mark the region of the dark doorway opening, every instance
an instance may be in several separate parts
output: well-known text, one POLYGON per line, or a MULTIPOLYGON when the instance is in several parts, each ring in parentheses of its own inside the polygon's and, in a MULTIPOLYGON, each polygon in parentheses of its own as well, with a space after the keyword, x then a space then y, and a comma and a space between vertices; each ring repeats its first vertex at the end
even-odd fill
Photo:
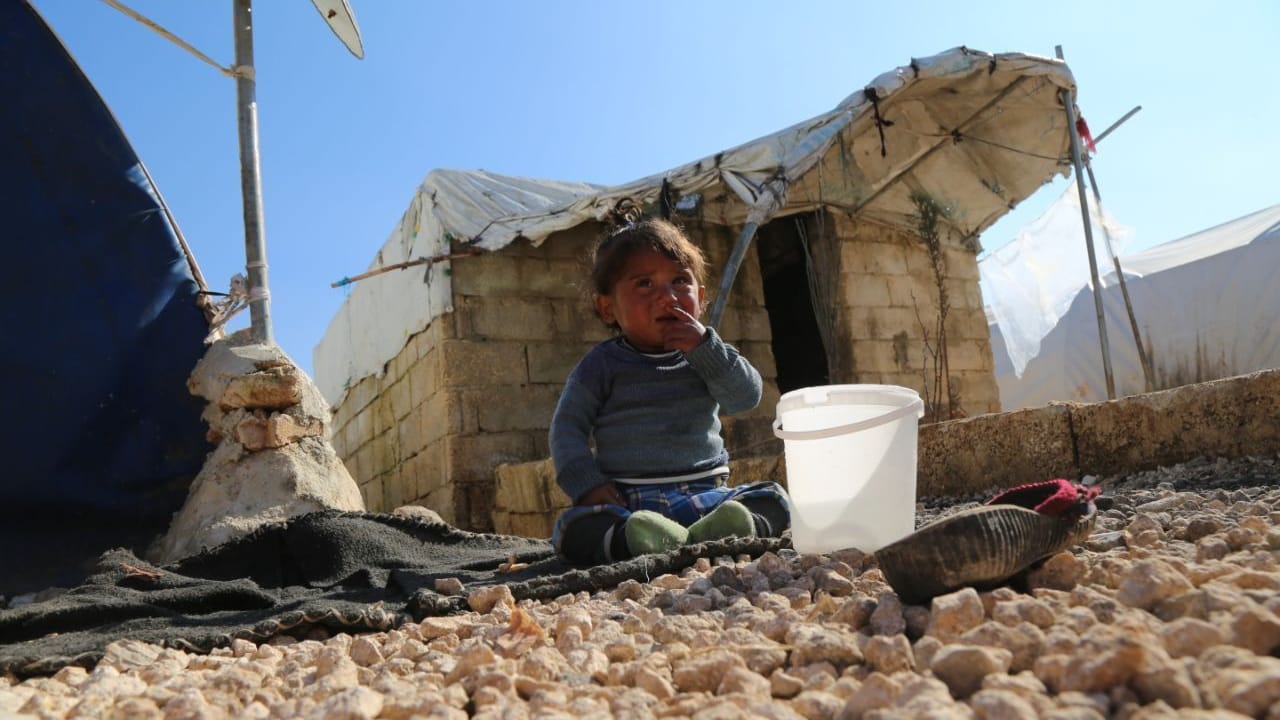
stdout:
POLYGON ((822 336, 814 308, 810 274, 806 256, 805 238, 812 237, 810 217, 806 215, 776 219, 762 226, 757 233, 757 252, 759 258, 765 303, 772 335, 772 346, 777 372, 777 385, 782 393, 798 388, 830 384, 830 374, 822 336))

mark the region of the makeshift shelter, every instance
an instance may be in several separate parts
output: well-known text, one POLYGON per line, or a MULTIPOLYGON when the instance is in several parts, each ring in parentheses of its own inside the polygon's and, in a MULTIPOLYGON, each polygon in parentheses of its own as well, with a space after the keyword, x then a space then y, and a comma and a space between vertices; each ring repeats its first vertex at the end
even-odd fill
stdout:
POLYGON ((1059 91, 1073 89, 1073 78, 1063 61, 1018 54, 988 54, 960 47, 885 73, 826 113, 763 138, 656 175, 617 187, 515 178, 478 171, 432 171, 420 185, 404 216, 370 264, 371 271, 406 263, 408 267, 357 282, 314 352, 315 380, 335 409, 334 447, 348 464, 371 509, 421 502, 462 527, 490 529, 494 466, 546 457, 546 429, 562 383, 579 356, 606 335, 583 295, 581 260, 620 204, 673 216, 704 247, 713 270, 708 293, 726 305, 720 333, 749 357, 766 377, 766 398, 755 412, 725 421, 726 443, 737 457, 778 449, 769 430, 777 394, 798 386, 845 382, 888 383, 915 387, 930 400, 935 418, 980 413, 999 409, 975 259, 979 233, 1055 174, 1068 171, 1069 130, 1059 91), (741 262, 741 273, 718 275, 729 260, 741 262))
POLYGON ((167 527, 210 448, 200 416, 204 403, 186 391, 186 378, 203 353, 209 323, 201 309, 203 280, 146 171, 104 103, 50 29, 27 2, 0 2, 0 149, 6 181, 0 205, 6 228, 7 275, 0 304, 0 374, 5 378, 3 426, 0 431, 5 470, 0 476, 0 596, 76 582, 104 549, 123 546, 138 550, 167 527))
MULTIPOLYGON (((1273 276, 1280 265, 1280 209, 1278 205, 1119 259, 1152 368, 1155 390, 1280 367, 1280 285, 1273 276)), ((1053 401, 1095 402, 1107 399, 1092 290, 1088 285, 1076 293, 1065 313, 1040 342, 1039 350, 1019 375, 1008 355, 999 324, 991 324, 995 368, 1004 410, 1044 405, 1053 401)), ((1145 392, 1143 372, 1114 270, 1102 278, 1104 316, 1110 335, 1111 358, 1117 397, 1145 392)))

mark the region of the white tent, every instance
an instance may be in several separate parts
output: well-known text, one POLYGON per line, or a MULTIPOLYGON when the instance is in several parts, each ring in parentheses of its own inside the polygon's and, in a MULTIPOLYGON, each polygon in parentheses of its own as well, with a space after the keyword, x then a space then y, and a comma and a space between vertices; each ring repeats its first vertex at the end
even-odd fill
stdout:
MULTIPOLYGON (((1121 259, 1122 269, 1159 389, 1280 367, 1280 283, 1275 276, 1280 263, 1280 204, 1121 259)), ((1098 401, 1107 399, 1092 289, 1087 286, 1077 292, 1065 312, 1040 343, 1039 350, 1020 375, 1016 373, 997 322, 991 324, 993 354, 1002 406, 1007 410, 1044 405, 1052 401, 1098 401)), ((1117 397, 1145 392, 1144 378, 1115 272, 1103 276, 1103 301, 1117 397)), ((1109 264, 1106 255, 1099 254, 1100 271, 1109 264)))

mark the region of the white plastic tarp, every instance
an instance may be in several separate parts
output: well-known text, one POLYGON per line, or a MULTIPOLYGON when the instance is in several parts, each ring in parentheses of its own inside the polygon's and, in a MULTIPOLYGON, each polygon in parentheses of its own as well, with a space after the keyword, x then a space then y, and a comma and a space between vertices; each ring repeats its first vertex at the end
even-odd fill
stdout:
MULTIPOLYGON (((679 198, 696 198, 704 221, 728 226, 825 207, 915 232, 914 193, 927 193, 950 212, 944 220, 960 236, 974 237, 1054 175, 1065 171, 1068 134, 1058 92, 1075 88, 1068 67, 1059 60, 1014 53, 993 55, 958 47, 884 74, 828 112, 773 134, 665 172, 616 187, 509 177, 484 172, 432 171, 420 185, 404 217, 373 260, 370 269, 441 254, 460 242, 493 252, 521 237, 537 246, 553 233, 607 217, 623 199, 644 207, 655 204, 664 185, 679 198)), ((451 307, 447 263, 379 275, 356 284, 313 354, 316 383, 334 405, 361 378, 381 374, 406 341, 451 307)))
MULTIPOLYGON (((1280 209, 1279 205, 1121 259, 1122 270, 1155 374, 1155 389, 1159 389, 1280 367, 1280 284, 1274 277, 1280 263, 1280 209)), ((1089 288, 1079 290, 1063 317, 1041 341, 1039 353, 1031 359, 1021 377, 1014 373, 999 325, 991 324, 992 344, 1002 405, 1005 410, 1044 405, 1053 401, 1102 401, 1106 396, 1095 310, 1089 288)), ((1113 272, 1104 281, 1103 301, 1117 397, 1145 392, 1144 377, 1119 288, 1113 272)))
MULTIPOLYGON (((978 264, 983 298, 989 314, 999 326, 1014 374, 1021 375, 1029 361, 1039 353, 1041 340, 1053 329, 1081 289, 1092 285, 1078 188, 1072 183, 1044 214, 1018 232, 1015 239, 981 259, 978 264)), ((1123 251, 1133 234, 1131 230, 1121 226, 1103 210, 1099 209, 1091 194, 1087 197, 1095 252, 1100 276, 1113 267, 1112 256, 1123 251)))

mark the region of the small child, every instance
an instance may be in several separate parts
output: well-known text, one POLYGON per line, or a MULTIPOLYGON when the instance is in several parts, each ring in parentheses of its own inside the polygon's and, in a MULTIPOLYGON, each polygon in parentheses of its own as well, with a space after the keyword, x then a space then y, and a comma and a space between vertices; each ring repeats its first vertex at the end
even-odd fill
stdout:
POLYGON ((705 260, 700 250, 670 221, 649 219, 627 225, 607 236, 595 250, 591 274, 596 314, 619 335, 595 346, 577 364, 568 379, 553 416, 549 440, 558 483, 575 504, 558 517, 552 541, 561 556, 575 565, 600 564, 672 549, 684 544, 732 536, 777 536, 790 526, 789 502, 782 488, 772 481, 727 488, 728 458, 721 436, 719 414, 745 412, 759 404, 763 385, 758 371, 736 350, 699 321, 705 294, 705 260))

